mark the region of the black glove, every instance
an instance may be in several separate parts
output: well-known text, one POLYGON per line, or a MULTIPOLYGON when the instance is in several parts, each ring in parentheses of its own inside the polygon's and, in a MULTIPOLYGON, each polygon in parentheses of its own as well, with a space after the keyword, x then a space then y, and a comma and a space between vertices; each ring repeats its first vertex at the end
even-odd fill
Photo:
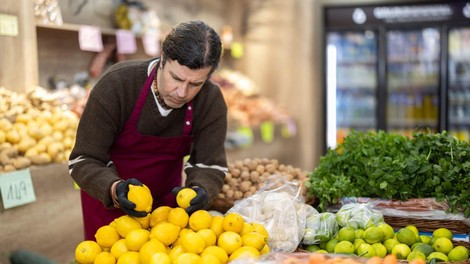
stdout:
POLYGON ((134 178, 132 178, 125 181, 119 182, 116 187, 115 193, 116 193, 118 204, 119 202, 119 207, 128 215, 135 217, 144 217, 148 214, 147 213, 143 211, 137 211, 134 209, 136 206, 134 203, 129 200, 128 200, 127 196, 129 191, 129 184, 140 186, 144 185, 138 180, 134 178))
MULTIPOLYGON (((194 212, 201 209, 205 209, 208 206, 209 200, 207 193, 204 188, 198 187, 189 187, 194 190, 195 190, 197 195, 190 201, 190 206, 185 209, 188 214, 189 215, 190 215, 194 212)), ((177 196, 178 192, 183 189, 188 187, 174 187, 172 191, 173 195, 177 196)))

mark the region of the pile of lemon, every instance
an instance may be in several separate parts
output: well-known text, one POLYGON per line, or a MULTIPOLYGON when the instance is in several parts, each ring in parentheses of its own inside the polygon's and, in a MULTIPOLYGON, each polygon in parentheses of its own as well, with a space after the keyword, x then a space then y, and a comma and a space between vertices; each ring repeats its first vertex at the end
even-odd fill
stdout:
POLYGON ((417 260, 421 260, 425 262, 430 262, 433 258, 441 262, 449 262, 464 261, 469 259, 469 251, 466 247, 459 245, 454 245, 452 232, 446 228, 437 228, 432 234, 432 236, 420 234, 417 228, 413 225, 406 226, 395 231, 389 224, 382 222, 377 226, 371 225, 365 229, 355 228, 348 226, 342 227, 334 238, 323 242, 318 245, 311 245, 306 249, 309 251, 346 254, 354 254, 363 257, 370 258, 376 256, 384 258, 388 253, 394 255, 399 259, 410 261, 417 260))
MULTIPOLYGON (((225 215, 213 215, 207 210, 198 210, 189 216, 183 207, 187 207, 194 194, 189 193, 183 197, 177 197, 178 207, 160 206, 142 218, 136 218, 126 215, 117 218, 108 225, 100 227, 95 234, 96 241, 86 240, 78 244, 75 251, 75 258, 77 263, 124 264, 167 264, 171 263, 180 264, 202 263, 213 264, 223 264, 241 257, 257 258, 261 255, 269 252, 268 240, 269 234, 263 225, 254 222, 250 223, 245 221, 242 216, 236 213, 229 213, 225 215)), ((147 198, 137 202, 137 207, 146 208, 147 198)))

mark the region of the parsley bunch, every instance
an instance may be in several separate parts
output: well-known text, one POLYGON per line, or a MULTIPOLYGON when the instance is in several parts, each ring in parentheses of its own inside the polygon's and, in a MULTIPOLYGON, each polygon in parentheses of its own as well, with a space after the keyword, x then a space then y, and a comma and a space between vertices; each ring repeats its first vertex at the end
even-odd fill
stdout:
POLYGON ((441 133, 433 134, 418 132, 414 133, 412 139, 397 134, 387 133, 383 131, 365 133, 352 131, 336 149, 328 149, 327 153, 320 158, 319 164, 315 170, 309 174, 309 179, 306 184, 309 193, 318 198, 319 202, 318 210, 324 211, 328 205, 337 203, 341 197, 364 197, 405 200, 412 198, 424 198, 433 197, 440 201, 447 201, 450 213, 462 212, 466 218, 470 216, 470 143, 453 138, 445 131, 441 133))

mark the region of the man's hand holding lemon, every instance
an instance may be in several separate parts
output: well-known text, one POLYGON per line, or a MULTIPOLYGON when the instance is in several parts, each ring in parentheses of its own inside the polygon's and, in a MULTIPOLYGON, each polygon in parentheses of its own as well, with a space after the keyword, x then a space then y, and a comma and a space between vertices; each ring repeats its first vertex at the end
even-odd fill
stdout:
POLYGON ((149 189, 138 180, 134 178, 132 178, 125 181, 119 181, 115 183, 111 189, 113 199, 115 206, 120 208, 122 210, 128 215, 135 217, 145 217, 151 210, 153 200, 149 189))
POLYGON ((206 209, 209 202, 209 198, 204 188, 194 186, 190 188, 186 187, 175 187, 171 192, 176 196, 176 200, 179 207, 184 208, 189 215, 196 211, 202 209, 206 209))

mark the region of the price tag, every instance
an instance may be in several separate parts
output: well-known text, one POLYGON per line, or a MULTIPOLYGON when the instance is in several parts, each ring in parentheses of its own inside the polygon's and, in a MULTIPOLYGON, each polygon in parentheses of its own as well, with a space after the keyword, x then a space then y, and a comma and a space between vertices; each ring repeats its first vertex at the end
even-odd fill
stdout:
POLYGON ((133 32, 128 30, 117 30, 116 32, 117 52, 120 54, 132 54, 136 53, 137 49, 135 36, 133 32))
POLYGON ((0 191, 2 196, 4 208, 7 209, 18 206, 30 203, 37 201, 36 200, 34 189, 29 168, 25 169, 3 174, 0 175, 0 191))
POLYGON ((101 31, 99 27, 93 26, 83 25, 85 26, 80 26, 79 31, 79 45, 81 50, 95 52, 99 52, 103 51, 103 45, 101 31))
POLYGON ((160 40, 159 35, 160 37, 160 32, 149 32, 145 34, 144 34, 142 38, 142 42, 144 49, 145 54, 146 54, 150 56, 155 56, 159 55, 160 51, 160 40))

